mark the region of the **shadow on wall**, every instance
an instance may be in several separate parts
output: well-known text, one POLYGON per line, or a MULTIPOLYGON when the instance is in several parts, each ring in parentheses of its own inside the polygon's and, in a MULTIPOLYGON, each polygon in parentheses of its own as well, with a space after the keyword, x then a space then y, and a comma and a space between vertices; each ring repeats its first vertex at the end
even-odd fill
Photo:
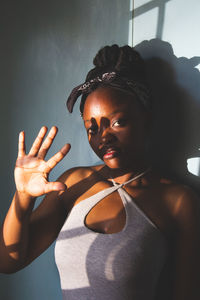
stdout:
POLYGON ((148 83, 152 91, 153 111, 153 118, 154 122, 153 129, 153 145, 152 150, 153 163, 159 168, 172 175, 178 176, 183 182, 189 184, 200 193, 200 177, 193 175, 188 171, 187 160, 194 157, 200 157, 200 135, 199 131, 200 125, 200 72, 196 67, 200 62, 200 57, 193 57, 190 59, 183 57, 178 58, 174 54, 172 46, 167 42, 162 41, 158 39, 153 39, 141 43, 135 46, 135 48, 145 60, 146 64, 147 76, 148 83))
POLYGON ((156 8, 158 9, 157 30, 156 28, 156 37, 161 39, 162 38, 164 25, 165 15, 166 6, 167 2, 172 1, 170 0, 152 0, 152 1, 145 3, 142 5, 133 10, 133 12, 134 18, 135 18, 156 8))

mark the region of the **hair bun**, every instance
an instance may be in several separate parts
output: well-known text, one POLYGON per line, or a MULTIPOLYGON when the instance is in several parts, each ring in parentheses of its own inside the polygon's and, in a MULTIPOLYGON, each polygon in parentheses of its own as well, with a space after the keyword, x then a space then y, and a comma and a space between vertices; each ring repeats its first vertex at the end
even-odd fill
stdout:
POLYGON ((93 61, 93 63, 97 68, 114 67, 115 67, 116 64, 118 60, 118 58, 120 54, 120 49, 118 45, 113 45, 111 46, 105 46, 104 48, 100 49, 96 56, 95 57, 93 61))
POLYGON ((99 50, 93 61, 94 65, 95 65, 96 69, 105 71, 106 70, 113 70, 117 71, 125 76, 133 78, 134 77, 138 77, 138 80, 139 79, 144 76, 144 62, 139 53, 128 45, 121 47, 119 47, 119 46, 115 44, 111 46, 106 46, 103 48, 99 50))

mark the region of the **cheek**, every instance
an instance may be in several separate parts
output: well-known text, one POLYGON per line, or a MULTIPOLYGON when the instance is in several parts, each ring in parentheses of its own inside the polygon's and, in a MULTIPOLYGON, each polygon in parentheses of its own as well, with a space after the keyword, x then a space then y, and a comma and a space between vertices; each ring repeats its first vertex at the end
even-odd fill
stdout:
POLYGON ((98 143, 97 138, 96 138, 92 136, 88 136, 88 140, 90 145, 93 150, 93 151, 97 152, 98 148, 98 143))
POLYGON ((137 130, 135 128, 131 127, 127 127, 124 131, 124 129, 116 133, 116 135, 119 141, 125 143, 125 144, 128 143, 135 138, 137 134, 137 130))
POLYGON ((127 128, 127 130, 125 132, 121 133, 118 134, 118 140, 123 144, 125 148, 127 147, 128 149, 133 148, 135 148, 134 149, 139 147, 140 148, 142 147, 144 143, 146 138, 145 139, 146 134, 144 132, 143 127, 142 129, 134 126, 134 129, 133 127, 127 128))
POLYGON ((88 141, 90 145, 91 143, 91 136, 89 136, 87 135, 88 141))

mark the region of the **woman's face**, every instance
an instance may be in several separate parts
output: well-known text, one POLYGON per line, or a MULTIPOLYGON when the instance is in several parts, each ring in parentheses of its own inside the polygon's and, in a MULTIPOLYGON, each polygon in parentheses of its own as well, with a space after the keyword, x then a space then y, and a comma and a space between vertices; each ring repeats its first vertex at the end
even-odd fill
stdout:
POLYGON ((133 166, 140 164, 144 158, 147 127, 147 119, 148 121, 147 113, 133 96, 113 88, 101 87, 89 94, 84 105, 83 118, 88 137, 89 142, 92 148, 99 158, 104 161, 109 168, 116 169, 120 168, 126 170, 130 169, 133 166))

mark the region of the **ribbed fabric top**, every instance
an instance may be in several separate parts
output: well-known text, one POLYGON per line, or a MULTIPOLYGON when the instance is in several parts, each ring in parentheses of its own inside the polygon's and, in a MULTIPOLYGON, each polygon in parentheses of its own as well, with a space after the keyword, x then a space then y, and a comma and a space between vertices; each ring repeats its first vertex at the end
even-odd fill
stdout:
POLYGON ((56 242, 55 253, 55 257, 60 277, 63 299, 68 300, 148 300, 154 299, 157 283, 167 255, 167 243, 161 232, 134 202, 134 200, 123 188, 123 186, 136 178, 134 178, 123 184, 118 184, 113 181, 114 185, 82 201, 73 207, 60 232, 56 242), (96 232, 88 228, 85 224, 85 219, 90 210, 100 201, 107 196, 117 190, 123 202, 126 214, 126 220, 124 228, 120 232, 109 234, 105 234, 96 232))

